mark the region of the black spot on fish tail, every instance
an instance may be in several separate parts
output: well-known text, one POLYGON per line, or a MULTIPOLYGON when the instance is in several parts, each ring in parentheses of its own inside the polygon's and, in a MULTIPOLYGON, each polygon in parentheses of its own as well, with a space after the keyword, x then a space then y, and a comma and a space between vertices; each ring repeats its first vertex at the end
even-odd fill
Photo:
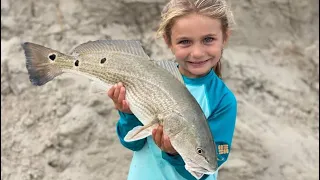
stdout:
POLYGON ((26 42, 22 44, 24 51, 26 59, 26 66, 29 76, 30 82, 34 85, 40 86, 45 84, 51 80, 55 77, 62 73, 61 69, 55 66, 54 63, 50 62, 50 60, 54 59, 58 58, 57 57, 56 53, 52 53, 53 50, 40 45, 39 45, 32 43, 26 42), (56 56, 53 59, 52 55, 56 56))
POLYGON ((75 62, 75 66, 79 66, 79 60, 76 60, 75 62))
POLYGON ((101 65, 102 64, 106 62, 106 58, 102 58, 100 61, 101 65))

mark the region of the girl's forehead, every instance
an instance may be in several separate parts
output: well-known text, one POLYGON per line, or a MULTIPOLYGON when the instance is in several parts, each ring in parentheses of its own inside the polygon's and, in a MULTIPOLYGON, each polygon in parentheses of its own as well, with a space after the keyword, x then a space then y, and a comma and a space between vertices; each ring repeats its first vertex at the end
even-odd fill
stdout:
POLYGON ((177 18, 174 23, 171 30, 172 30, 172 34, 186 35, 191 34, 205 34, 203 35, 210 34, 217 34, 221 32, 221 21, 218 19, 213 18, 206 16, 198 14, 193 13, 188 15, 187 15, 177 18))
POLYGON ((201 24, 210 24, 214 26, 221 26, 221 20, 219 19, 214 18, 204 15, 203 15, 196 13, 193 13, 189 14, 179 17, 175 20, 174 25, 178 24, 180 25, 184 25, 201 24))

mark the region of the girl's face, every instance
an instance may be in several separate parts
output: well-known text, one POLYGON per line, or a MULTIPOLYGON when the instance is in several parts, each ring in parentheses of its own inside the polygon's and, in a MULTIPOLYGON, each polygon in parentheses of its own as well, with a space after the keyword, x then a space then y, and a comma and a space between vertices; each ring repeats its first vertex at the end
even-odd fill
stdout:
POLYGON ((221 24, 220 20, 201 15, 194 13, 181 17, 177 19, 172 27, 171 32, 171 44, 168 40, 168 38, 164 37, 169 47, 175 56, 177 61, 179 65, 179 71, 184 75, 191 78, 195 78, 200 77, 205 75, 216 65, 219 60, 221 56, 222 49, 226 41, 223 38, 223 33, 221 28, 221 24))

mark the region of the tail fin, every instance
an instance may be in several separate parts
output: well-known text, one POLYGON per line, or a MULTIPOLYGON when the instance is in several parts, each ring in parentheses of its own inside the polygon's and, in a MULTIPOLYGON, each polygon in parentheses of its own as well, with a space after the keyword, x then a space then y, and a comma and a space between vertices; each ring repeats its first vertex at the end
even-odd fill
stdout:
POLYGON ((55 65, 54 61, 60 53, 59 52, 45 47, 40 45, 35 44, 28 42, 24 42, 22 46, 24 50, 26 58, 26 67, 28 71, 29 75, 29 78, 33 85, 35 85, 40 86, 45 84, 53 79, 57 76, 61 74, 62 74, 62 70, 55 65))

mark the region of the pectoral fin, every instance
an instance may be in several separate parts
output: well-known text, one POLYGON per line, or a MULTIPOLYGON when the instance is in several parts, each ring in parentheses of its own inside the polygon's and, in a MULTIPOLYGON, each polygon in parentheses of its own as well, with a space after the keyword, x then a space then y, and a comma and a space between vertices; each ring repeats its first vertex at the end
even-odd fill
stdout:
POLYGON ((144 126, 137 126, 133 128, 133 129, 128 132, 124 139, 125 141, 129 142, 139 140, 149 136, 152 135, 152 130, 158 126, 158 121, 153 121, 149 124, 144 126))

